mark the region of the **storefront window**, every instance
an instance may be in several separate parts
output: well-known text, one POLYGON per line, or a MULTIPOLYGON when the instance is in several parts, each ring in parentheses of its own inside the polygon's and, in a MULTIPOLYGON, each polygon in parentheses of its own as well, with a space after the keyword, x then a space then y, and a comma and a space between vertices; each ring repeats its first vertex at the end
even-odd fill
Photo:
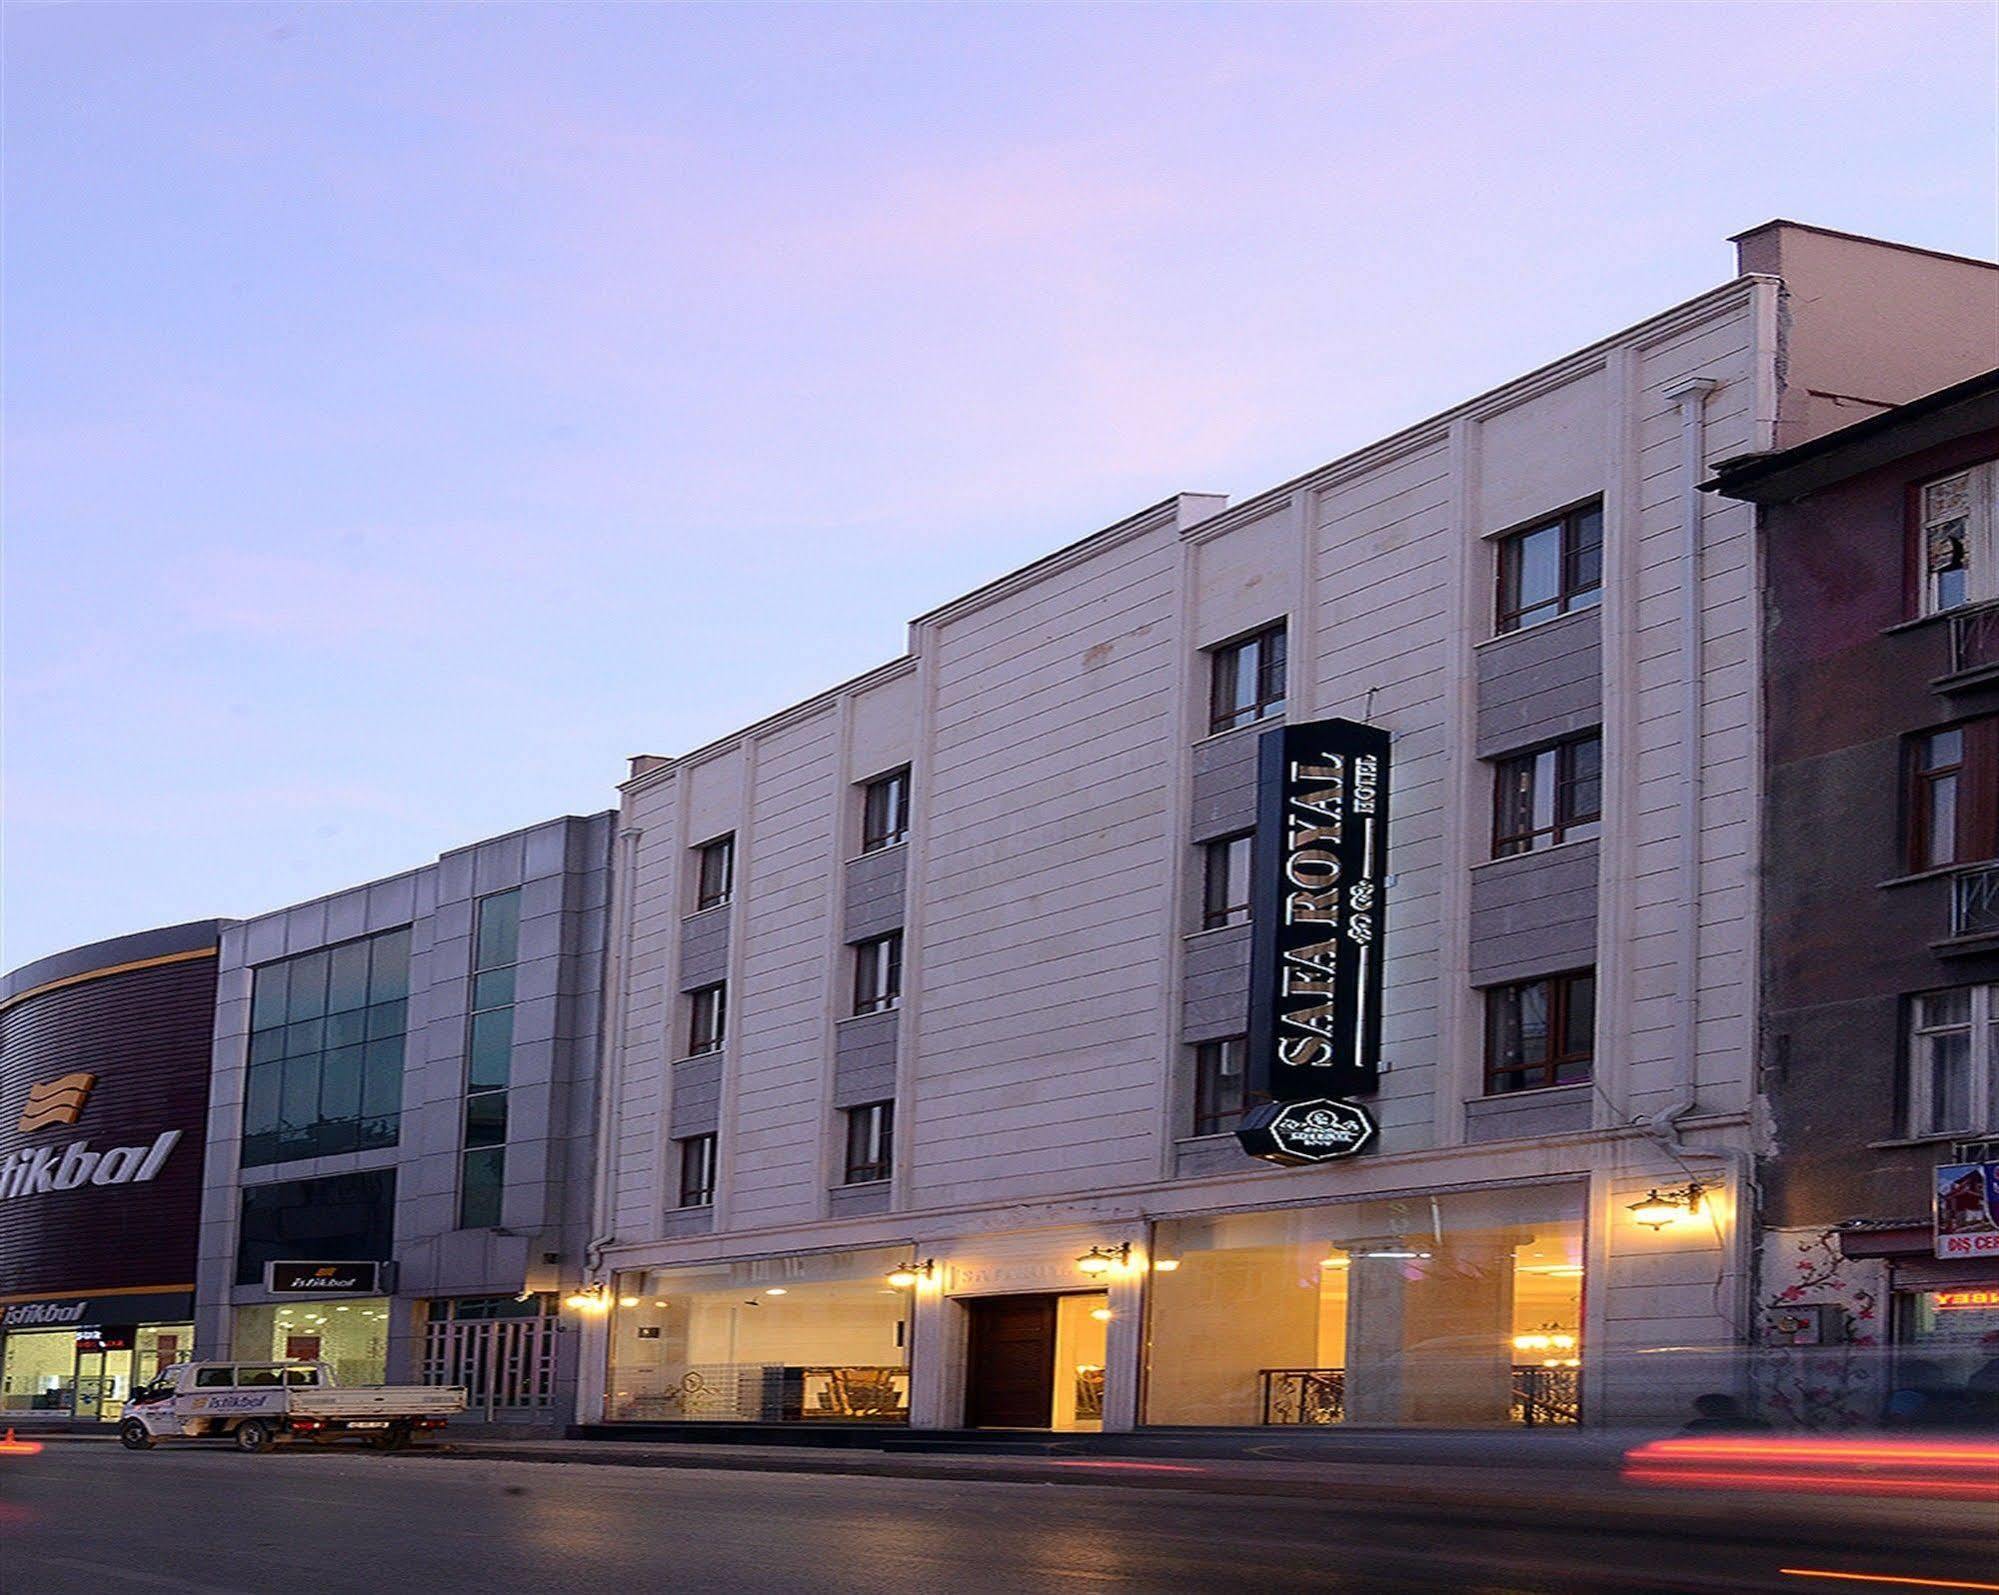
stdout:
POLYGON ((1999 1424, 1999 1280, 1987 1280, 1929 1291, 1898 1293, 1895 1358, 1887 1411, 1890 1421, 1899 1424, 1999 1424))
POLYGON ((907 1321, 911 1292, 886 1284, 886 1274, 907 1260, 906 1248, 790 1257, 684 1268, 628 1271, 617 1275, 608 1417, 618 1420, 902 1423, 908 1416, 907 1321))
POLYGON ((331 1363, 338 1384, 349 1386, 385 1383, 390 1304, 388 1298, 367 1298, 336 1302, 320 1301, 238 1308, 236 1312, 233 1356, 240 1359, 277 1360, 319 1360, 331 1363))
POLYGON ((1154 1258, 1176 1266, 1154 1270, 1150 1284, 1146 1422, 1160 1425, 1359 1424, 1447 1425, 1572 1424, 1579 1421, 1583 1192, 1579 1187, 1477 1192, 1161 1222, 1154 1238, 1154 1258))
POLYGON ((55 1331, 11 1332, 4 1341, 4 1358, 0 1360, 0 1409, 9 1414, 66 1414, 71 1408, 76 1367, 77 1333, 69 1329, 55 1331))

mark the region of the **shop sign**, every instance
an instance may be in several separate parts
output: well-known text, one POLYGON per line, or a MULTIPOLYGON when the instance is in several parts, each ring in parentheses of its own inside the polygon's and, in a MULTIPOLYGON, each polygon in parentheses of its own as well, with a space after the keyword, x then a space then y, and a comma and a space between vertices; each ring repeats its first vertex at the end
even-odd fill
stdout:
POLYGON ((174 1129, 161 1132, 148 1144, 117 1146, 101 1152, 93 1151, 87 1139, 72 1142, 59 1150, 53 1147, 22 1149, 0 1158, 0 1199, 28 1198, 54 1191, 66 1191, 82 1187, 149 1183, 156 1177, 184 1134, 174 1129))
POLYGON ((376 1261, 321 1262, 316 1260, 267 1263, 265 1282, 268 1291, 280 1295, 384 1294, 387 1288, 384 1282, 385 1265, 376 1261))
POLYGON ((188 1318, 193 1312, 191 1292, 163 1292, 75 1298, 63 1297, 8 1304, 0 1308, 0 1329, 71 1328, 81 1331, 108 1324, 171 1322, 188 1318))
POLYGON ((1374 1139, 1374 1124, 1364 1108, 1342 1099, 1378 1090, 1384 981, 1382 949, 1387 873, 1390 737, 1384 729, 1340 718, 1271 729, 1259 741, 1259 806, 1253 858, 1252 963, 1246 1091, 1255 1108, 1237 1133, 1251 1155, 1285 1163, 1316 1162, 1357 1152, 1374 1139), (1287 1105, 1310 1111, 1289 1117, 1265 1110, 1287 1105))
POLYGON ((1352 1155, 1363 1149, 1375 1136, 1375 1124, 1359 1104, 1330 1099, 1290 1103, 1265 1103, 1246 1114, 1237 1132, 1239 1140, 1250 1155, 1288 1166, 1311 1164, 1352 1155))
POLYGON ((1934 1253, 1940 1259, 1999 1256, 1999 1162, 1948 1164, 1937 1168, 1934 1199, 1934 1253))
POLYGON ((1944 1290, 1932 1293, 1930 1301, 1936 1310, 1999 1309, 1999 1288, 1944 1290))
POLYGON ((130 1324, 117 1324, 80 1332, 75 1345, 78 1352, 91 1353, 132 1350, 138 1326, 130 1324))

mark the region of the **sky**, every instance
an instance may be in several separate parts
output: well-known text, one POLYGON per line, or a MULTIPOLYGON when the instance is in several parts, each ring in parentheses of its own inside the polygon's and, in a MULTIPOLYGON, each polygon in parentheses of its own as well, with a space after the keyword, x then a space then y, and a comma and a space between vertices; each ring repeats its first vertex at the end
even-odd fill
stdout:
POLYGON ((681 752, 902 653, 908 618, 1176 491, 1253 494, 1733 276, 1729 235, 1778 215, 1970 255, 1995 254, 1995 17, 1989 3, 1108 5, 7 5, 0 12, 0 382, 5 478, 0 508, 0 969, 100 937, 207 916, 245 916, 426 863, 440 851, 556 815, 613 807, 628 755, 681 752))

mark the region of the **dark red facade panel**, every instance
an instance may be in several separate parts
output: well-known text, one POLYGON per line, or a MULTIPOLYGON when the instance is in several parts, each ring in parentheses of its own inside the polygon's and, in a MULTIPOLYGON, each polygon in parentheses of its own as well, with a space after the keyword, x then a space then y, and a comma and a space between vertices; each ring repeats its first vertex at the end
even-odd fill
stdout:
POLYGON ((113 1291, 187 1285, 194 1280, 216 991, 216 958, 211 954, 120 972, 26 996, 0 1012, 0 1299, 42 1293, 113 1291), (133 1147, 152 1153, 170 1130, 180 1137, 150 1169, 133 1147), (69 1189, 39 1189, 56 1181, 71 1147, 68 1178, 82 1180, 69 1189))

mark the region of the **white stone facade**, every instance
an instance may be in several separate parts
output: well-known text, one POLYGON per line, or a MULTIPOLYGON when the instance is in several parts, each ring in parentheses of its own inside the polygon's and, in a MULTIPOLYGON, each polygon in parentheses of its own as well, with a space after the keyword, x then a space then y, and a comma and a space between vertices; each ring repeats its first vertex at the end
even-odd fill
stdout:
MULTIPOLYGON (((1507 1187, 1570 1187, 1585 1217, 1581 1357, 1593 1418, 1677 1415, 1691 1387, 1628 1352, 1738 1344, 1752 1315, 1758 623, 1753 509, 1697 492, 1710 464, 1776 443, 1790 324, 1780 278, 1750 274, 1242 505, 1183 494, 914 621, 905 657, 684 758, 637 760, 623 799, 612 913, 610 1040, 597 1273, 889 1247, 938 1264, 912 1296, 908 1419, 921 1428, 965 1421, 967 1301, 980 1294, 1076 1290, 1080 1252, 1129 1242, 1134 1262, 1109 1276, 1103 1425, 1140 1425, 1153 1226, 1180 1217, 1507 1187), (1384 1055, 1377 1147, 1333 1166, 1284 1171, 1249 1161, 1228 1137, 1191 1137, 1190 1042, 1241 980, 1240 930, 1197 931, 1198 843, 1226 821, 1229 766, 1256 730, 1208 736, 1208 648, 1278 620, 1289 628, 1288 719, 1349 716, 1394 736, 1384 1055), (1599 980, 1594 1075, 1588 1086, 1486 1098, 1481 985, 1584 965, 1599 980), (1492 861, 1491 758, 1549 728, 1601 724, 1606 775, 1601 839, 1492 861), (1602 501, 1605 558, 1601 605, 1532 630, 1494 637, 1494 537, 1590 499, 1602 501), (900 866, 905 975, 898 1017, 847 1018, 850 924, 884 859, 859 862, 860 783, 905 765, 914 807, 900 866), (897 1129, 892 1181, 845 1187, 840 1117, 865 1041, 891 1062, 897 1129), (690 930, 694 847, 732 832, 736 875, 724 939, 690 930), (727 981, 728 1037, 720 1059, 683 1060, 688 960, 727 981), (719 1154, 713 1207, 679 1207, 674 1137, 713 1130, 719 1154), (1692 1181, 1707 1192, 1697 1221, 1652 1231, 1627 1211, 1648 1190, 1692 1181), (1689 507, 1697 517, 1698 692, 1685 671, 1689 507)), ((604 1415, 607 1342, 599 1319, 584 1358, 582 1418, 604 1415)), ((1900 251, 1867 244, 1868 290, 1892 292, 1900 251)), ((1839 374, 1838 350, 1814 347, 1812 370, 1839 374)), ((1779 256, 1783 229, 1751 236, 1779 256)))

